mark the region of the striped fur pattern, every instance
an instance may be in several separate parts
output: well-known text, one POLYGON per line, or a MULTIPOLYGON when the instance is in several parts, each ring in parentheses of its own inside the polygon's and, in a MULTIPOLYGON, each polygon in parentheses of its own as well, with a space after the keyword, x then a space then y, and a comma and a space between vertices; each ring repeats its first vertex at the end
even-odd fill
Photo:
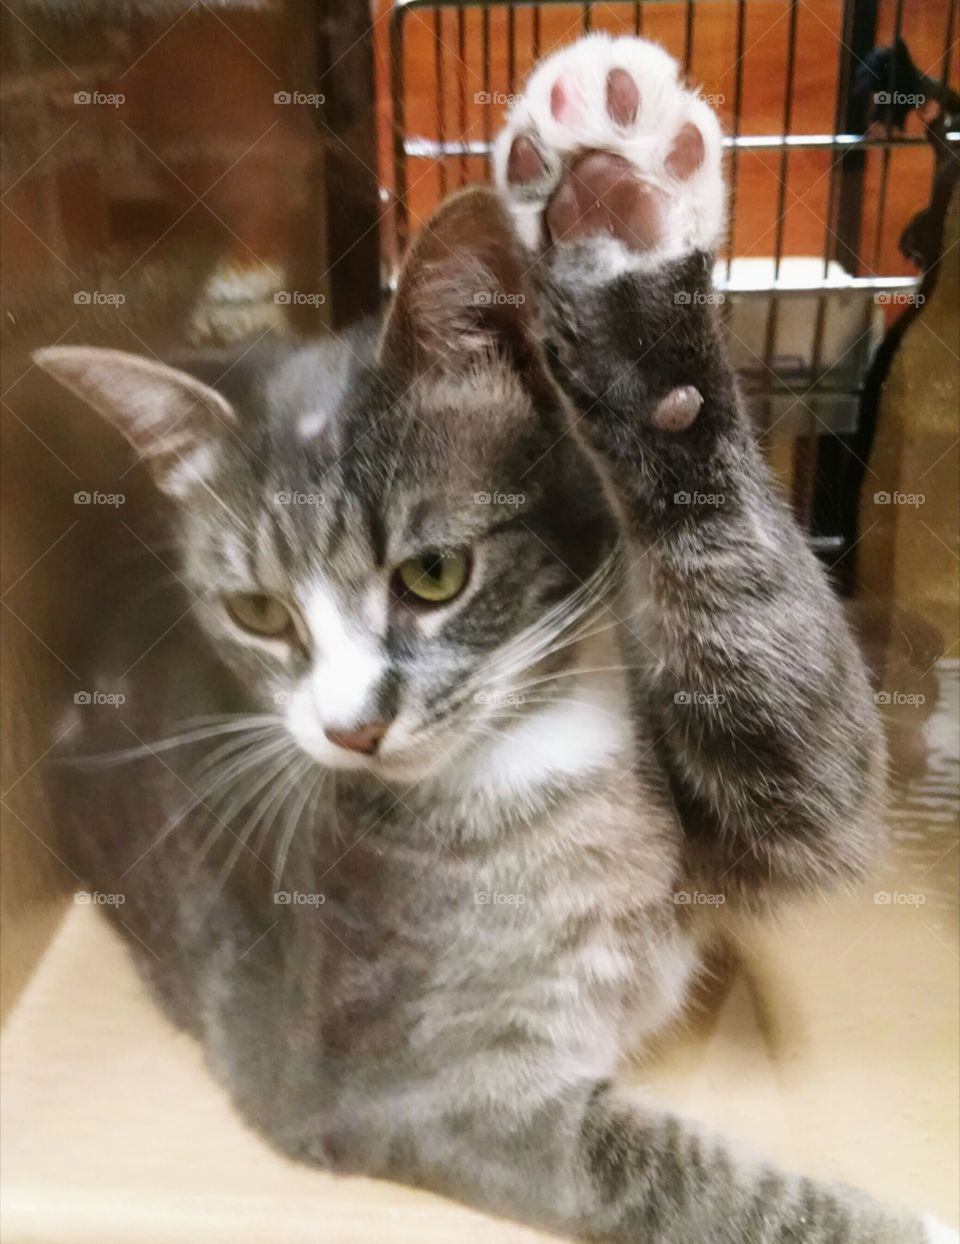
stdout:
POLYGON ((720 187, 718 144, 686 127, 708 126, 657 48, 590 39, 547 64, 500 144, 500 195, 471 190, 442 207, 413 248, 385 322, 327 343, 255 350, 213 372, 172 370, 103 351, 55 349, 40 362, 123 429, 170 498, 183 587, 118 610, 87 667, 91 686, 125 695, 124 705, 76 710, 61 774, 70 858, 95 888, 125 895, 122 930, 163 1007, 199 1039, 242 1114, 284 1152, 333 1169, 405 1180, 571 1237, 634 1244, 906 1244, 936 1238, 920 1219, 884 1210, 858 1194, 755 1166, 615 1081, 622 1058, 677 1015, 698 960, 698 910, 676 897, 693 890, 749 905, 859 877, 876 848, 882 764, 878 730, 860 661, 826 581, 773 489, 753 442, 724 354, 709 289, 709 253, 722 210, 687 193, 683 229, 661 224, 684 177, 720 187), (466 589, 446 606, 414 612, 390 595, 394 567, 421 547, 470 550, 466 589), (296 641, 242 635, 224 612, 224 592, 267 592, 297 607, 296 641), (391 724, 375 756, 340 755, 323 730, 374 712, 391 724), (576 215, 578 175, 586 186, 588 230, 576 215), (586 164, 578 133, 604 158, 586 164), (644 64, 657 86, 644 106, 644 64))

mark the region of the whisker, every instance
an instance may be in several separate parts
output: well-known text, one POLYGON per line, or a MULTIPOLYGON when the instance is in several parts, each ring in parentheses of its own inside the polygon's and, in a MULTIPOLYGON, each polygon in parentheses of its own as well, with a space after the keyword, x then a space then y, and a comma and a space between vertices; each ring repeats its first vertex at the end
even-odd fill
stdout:
MULTIPOLYGON (((262 764, 269 766, 266 778, 261 773, 260 780, 244 788, 241 784, 238 797, 234 787, 233 797, 219 815, 215 810, 216 804, 208 808, 216 823, 201 844, 193 860, 192 871, 197 872, 224 831, 235 835, 230 822, 235 815, 249 804, 283 767, 286 747, 291 745, 287 740, 281 739, 266 744, 253 756, 246 756, 245 763, 233 777, 239 778, 258 770, 262 764), (279 758, 279 765, 270 764, 279 758)), ((213 785, 220 785, 225 780, 222 774, 213 785)))
POLYGON ((114 751, 65 758, 60 762, 72 766, 89 764, 106 766, 127 762, 163 751, 227 733, 248 730, 254 724, 279 723, 280 719, 273 714, 247 715, 243 720, 222 723, 219 727, 201 727, 156 741, 114 751))
POLYGON ((314 762, 308 758, 309 763, 308 768, 313 770, 311 781, 304 783, 304 793, 280 836, 274 856, 275 871, 281 883, 288 855, 294 836, 297 832, 308 804, 317 802, 320 790, 325 782, 326 772, 314 762))

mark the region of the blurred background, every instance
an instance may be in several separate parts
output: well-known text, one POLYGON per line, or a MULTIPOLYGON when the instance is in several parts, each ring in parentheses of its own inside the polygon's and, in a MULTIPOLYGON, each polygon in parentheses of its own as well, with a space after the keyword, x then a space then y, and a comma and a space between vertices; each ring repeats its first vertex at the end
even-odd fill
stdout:
POLYGON ((133 559, 149 554, 156 497, 111 430, 37 374, 28 352, 49 343, 99 344, 165 358, 180 351, 251 345, 270 335, 331 333, 383 304, 408 241, 441 199, 460 185, 487 179, 489 143, 533 62, 590 30, 640 34, 663 43, 720 116, 726 136, 732 224, 716 270, 729 344, 763 448, 863 637, 891 747, 896 883, 930 899, 896 914, 898 945, 956 944, 957 788, 960 378, 958 176, 960 141, 960 17, 956 0, 652 0, 635 3, 432 3, 392 0, 2 0, 2 166, 0 199, 3 575, 4 996, 9 1009, 48 947, 75 882, 60 863, 42 774, 59 712, 76 689, 75 656, 104 602, 80 586, 106 570, 121 583, 133 559), (97 493, 124 498, 114 506, 96 503, 97 493))

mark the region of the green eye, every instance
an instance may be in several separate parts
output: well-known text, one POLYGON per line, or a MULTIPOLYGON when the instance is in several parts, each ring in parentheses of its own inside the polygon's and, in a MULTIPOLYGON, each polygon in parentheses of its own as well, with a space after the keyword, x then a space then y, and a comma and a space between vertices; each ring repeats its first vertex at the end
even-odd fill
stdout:
POLYGON ((250 593, 235 593, 224 597, 226 609, 236 624, 249 632, 268 637, 283 637, 292 629, 293 621, 290 611, 278 598, 266 594, 250 593))
POLYGON ((402 595, 427 603, 444 603, 456 597, 465 585, 468 576, 469 564, 466 554, 461 551, 426 550, 419 555, 409 558, 400 564, 396 572, 402 595))

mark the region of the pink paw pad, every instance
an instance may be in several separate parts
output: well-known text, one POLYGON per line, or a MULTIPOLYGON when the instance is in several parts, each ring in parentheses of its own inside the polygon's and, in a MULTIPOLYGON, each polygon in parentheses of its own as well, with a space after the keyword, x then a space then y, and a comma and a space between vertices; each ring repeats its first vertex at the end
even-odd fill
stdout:
POLYGON ((525 135, 519 135, 513 142, 510 149, 507 166, 507 181, 513 185, 522 185, 536 180, 543 176, 546 166, 541 154, 531 139, 525 135))
POLYGON ((678 432, 684 431, 693 424, 703 404, 703 399, 698 389, 693 386, 678 386, 660 400, 652 415, 652 422, 655 427, 663 431, 678 432))
POLYGON ((665 164, 668 172, 679 179, 686 179, 699 169, 705 159, 705 146, 703 137, 699 129, 693 123, 687 123, 680 130, 666 159, 665 164))
POLYGON ((657 245, 662 232, 662 216, 665 200, 661 192, 638 180, 626 158, 606 152, 594 151, 581 156, 572 166, 551 200, 546 215, 551 241, 604 234, 615 238, 634 250, 646 250, 657 245))
POLYGON ((586 102, 579 84, 572 75, 561 75, 554 83, 551 90, 550 101, 551 112, 555 120, 562 125, 577 126, 582 119, 586 106, 586 102))
POLYGON ((606 110, 613 121, 623 127, 631 126, 636 119, 640 103, 639 89, 628 71, 616 67, 607 74, 606 89, 606 110))

